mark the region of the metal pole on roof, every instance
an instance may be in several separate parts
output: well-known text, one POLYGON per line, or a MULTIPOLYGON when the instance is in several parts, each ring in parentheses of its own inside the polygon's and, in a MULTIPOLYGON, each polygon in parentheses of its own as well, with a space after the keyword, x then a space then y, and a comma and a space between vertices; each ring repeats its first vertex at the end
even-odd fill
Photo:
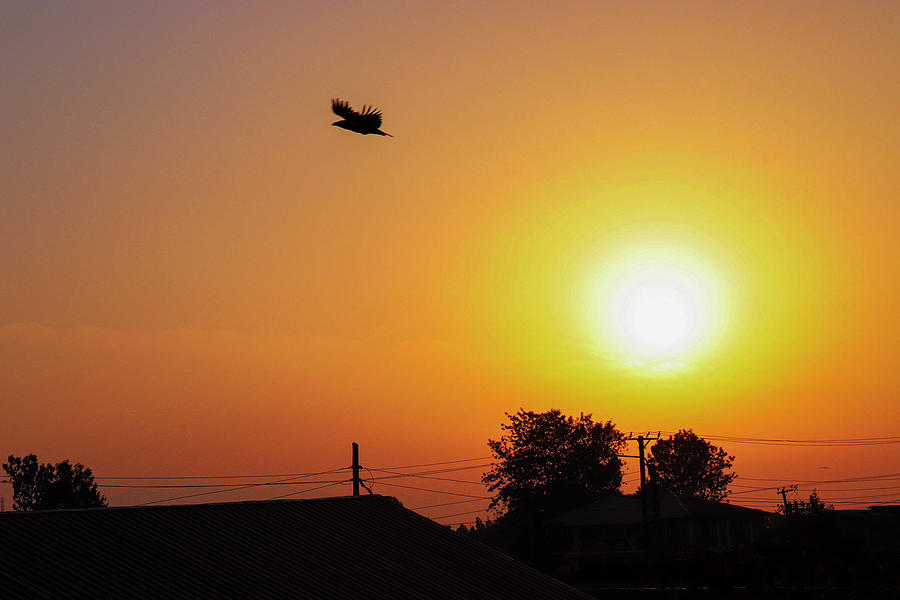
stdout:
POLYGON ((360 469, 359 460, 359 447, 357 443, 353 441, 352 446, 352 468, 353 496, 360 496, 360 478, 359 473, 360 469))

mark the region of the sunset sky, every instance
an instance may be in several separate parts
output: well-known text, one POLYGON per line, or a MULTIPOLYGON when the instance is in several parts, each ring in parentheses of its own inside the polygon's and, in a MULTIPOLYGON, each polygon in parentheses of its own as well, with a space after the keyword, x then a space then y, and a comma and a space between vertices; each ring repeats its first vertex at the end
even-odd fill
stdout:
MULTIPOLYGON (((212 2, 84 2, 6 2, 0 8, 0 400, 0 452, 85 462, 99 475, 200 475, 321 471, 349 464, 350 441, 360 442, 364 466, 408 465, 484 456, 507 411, 559 409, 614 421, 622 431, 693 429, 702 435, 805 439, 900 436, 900 168, 900 11, 896 2, 212 2), (332 97, 382 108, 389 138, 362 136, 333 127, 332 97)), ((782 481, 838 479, 900 472, 900 445, 809 448, 723 442, 740 476, 782 481)), ((112 505, 166 498, 185 490, 107 489, 112 505)), ((450 501, 452 497, 375 485, 411 506, 450 501)), ((270 497, 292 488, 206 496, 204 501, 270 497)), ((477 486, 405 480, 411 485, 484 494, 477 486)))

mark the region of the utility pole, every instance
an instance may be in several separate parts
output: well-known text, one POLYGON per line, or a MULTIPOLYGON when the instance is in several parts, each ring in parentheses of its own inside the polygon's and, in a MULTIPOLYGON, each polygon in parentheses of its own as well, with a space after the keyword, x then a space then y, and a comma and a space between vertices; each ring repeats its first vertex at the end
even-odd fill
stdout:
POLYGON ((799 485, 794 484, 789 486, 782 486, 781 488, 777 489, 777 493, 782 496, 783 502, 784 514, 787 515, 790 510, 790 506, 786 498, 786 493, 789 491, 793 492, 797 490, 799 485))
POLYGON ((653 465, 648 464, 649 478, 650 486, 649 484, 650 496, 653 509, 653 519, 657 521, 660 517, 661 510, 659 494, 659 489, 657 471, 653 465))
POLYGON ((353 441, 352 446, 352 468, 353 496, 359 496, 360 488, 360 480, 359 473, 360 469, 359 460, 359 447, 357 443, 353 441))
POLYGON ((646 474, 646 467, 645 452, 646 442, 658 440, 660 437, 660 431, 652 435, 649 431, 646 435, 640 434, 636 437, 632 434, 629 434, 628 441, 637 441, 639 449, 639 462, 641 487, 642 493, 646 488, 647 481, 646 474))
POLYGON ((641 434, 636 437, 631 433, 626 439, 632 441, 637 441, 639 450, 639 462, 641 489, 640 497, 641 507, 641 512, 644 534, 644 544, 646 549, 649 542, 649 499, 650 491, 647 484, 646 473, 645 446, 647 441, 659 440, 660 432, 657 432, 653 437, 649 432, 645 435, 641 434))
POLYGON ((645 439, 641 434, 637 438, 639 450, 640 486, 641 484, 640 492, 642 521, 646 531, 648 520, 648 488, 646 484, 645 469, 645 454, 644 450, 645 444, 645 439))
POLYGON ((640 435, 637 438, 639 450, 639 458, 640 480, 642 493, 646 491, 645 460, 645 440, 644 436, 640 435))
MULTIPOLYGON (((662 539, 661 522, 661 510, 658 481, 657 470, 654 465, 648 463, 647 467, 649 474, 649 483, 646 504, 652 505, 652 513, 651 522, 647 525, 648 545, 648 562, 655 564, 659 560, 661 547, 660 540, 662 539)), ((642 491, 642 496, 646 495, 642 491)))

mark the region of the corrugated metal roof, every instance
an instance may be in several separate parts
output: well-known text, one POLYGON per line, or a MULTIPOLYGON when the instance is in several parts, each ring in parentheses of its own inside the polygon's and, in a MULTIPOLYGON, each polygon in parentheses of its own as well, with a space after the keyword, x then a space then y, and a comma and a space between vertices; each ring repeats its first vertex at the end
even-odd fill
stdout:
MULTIPOLYGON (((549 521, 549 523, 568 526, 617 525, 630 525, 642 523, 642 513, 640 495, 611 495, 597 500, 587 505, 565 513, 549 521)), ((659 518, 664 519, 703 518, 748 518, 761 517, 769 514, 764 511, 723 503, 682 496, 667 492, 661 492, 659 500, 659 518)), ((649 515, 653 516, 652 504, 649 515)))
POLYGON ((405 508, 392 497, 372 496, 192 505, 66 510, 25 513, 0 513, 0 595, 4 598, 242 598, 466 600, 587 599, 586 595, 405 508))

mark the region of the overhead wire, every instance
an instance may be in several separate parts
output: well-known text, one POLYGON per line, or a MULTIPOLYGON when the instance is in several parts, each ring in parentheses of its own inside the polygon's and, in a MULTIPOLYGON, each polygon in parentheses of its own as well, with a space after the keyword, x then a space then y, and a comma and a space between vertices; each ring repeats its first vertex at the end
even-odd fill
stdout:
MULTIPOLYGON (((212 480, 235 479, 259 479, 305 477, 333 473, 350 467, 340 467, 340 468, 316 472, 258 474, 195 475, 94 475, 94 479, 99 481, 108 480, 132 480, 136 481, 145 480, 212 480)), ((391 470, 443 465, 491 459, 493 457, 477 457, 468 459, 460 459, 431 463, 391 467, 387 468, 391 470)), ((491 462, 486 464, 472 465, 447 469, 443 469, 426 472, 431 473, 449 472, 490 466, 491 462)), ((104 487, 112 487, 116 484, 103 484, 104 487)), ((201 487, 199 486, 185 486, 189 487, 201 487)), ((1 483, 7 483, 4 479, 1 483)))
POLYGON ((374 467, 369 468, 374 471, 397 473, 396 477, 383 477, 383 479, 389 478, 406 477, 420 475, 428 475, 455 472, 491 466, 491 463, 484 463, 475 465, 460 467, 437 469, 431 469, 423 471, 419 471, 410 473, 404 473, 393 470, 382 469, 374 467))
POLYGON ((900 479, 900 473, 887 473, 878 475, 862 476, 842 479, 820 480, 801 480, 788 477, 772 478, 748 477, 740 476, 737 481, 762 481, 785 482, 791 482, 801 484, 815 484, 838 483, 883 480, 900 479))
POLYGON ((482 498, 472 499, 454 501, 423 506, 413 507, 409 507, 409 510, 421 510, 446 506, 454 505, 477 502, 482 501, 482 498))
POLYGON ((479 496, 468 494, 431 489, 386 482, 381 481, 381 485, 415 490, 449 495, 463 497, 490 500, 492 499, 487 496, 479 496))
MULTIPOLYGON (((884 436, 857 438, 834 438, 812 439, 768 438, 711 434, 703 434, 697 433, 698 437, 708 440, 745 444, 766 445, 777 445, 782 446, 789 445, 801 447, 839 447, 872 446, 900 444, 900 436, 884 436)), ((663 433, 670 435, 678 432, 664 431, 663 433)))
MULTIPOLYGON (((222 483, 224 484, 121 484, 97 484, 102 488, 152 489, 172 489, 230 487, 235 484, 222 483)), ((340 482, 345 480, 314 480, 310 481, 294 481, 278 483, 279 482, 266 482, 251 484, 247 484, 259 487, 268 486, 303 485, 340 482)))
MULTIPOLYGON (((878 487, 854 488, 826 489, 825 492, 829 494, 838 493, 850 492, 869 491, 873 491, 893 489, 900 489, 900 486, 882 486, 878 487)), ((807 485, 803 485, 804 488, 808 487, 807 485)), ((826 487, 830 484, 827 484, 823 487, 826 487)))
MULTIPOLYGON (((185 495, 177 497, 150 501, 138 504, 135 506, 146 506, 179 500, 187 499, 228 492, 237 491, 258 487, 263 484, 251 483, 224 489, 185 495)), ((306 477, 325 473, 322 473, 316 473, 295 477, 290 477, 279 481, 267 483, 277 484, 292 481, 306 477)), ((348 467, 341 467, 327 472, 335 472, 346 469, 348 467)))
POLYGON ((285 498, 305 493, 307 493, 323 489, 337 485, 341 483, 349 483, 353 480, 345 480, 331 483, 314 488, 300 490, 290 493, 268 498, 265 500, 276 500, 285 498))
POLYGON ((372 469, 376 471, 395 475, 396 477, 375 478, 375 480, 410 477, 458 483, 480 485, 484 485, 484 482, 480 481, 464 480, 451 478, 439 477, 429 475, 411 474, 406 474, 384 469, 372 469))
POLYGON ((373 490, 375 483, 375 477, 371 470, 367 467, 363 467, 369 474, 369 483, 372 485, 368 485, 360 480, 360 482, 363 486, 368 492, 370 494, 374 494, 373 490))
MULTIPOLYGON (((396 470, 408 468, 415 468, 433 466, 451 464, 481 460, 486 460, 493 459, 493 456, 483 456, 485 457, 480 457, 437 462, 408 465, 385 467, 378 468, 380 469, 396 470)), ((371 467, 376 471, 375 467, 371 467)))
MULTIPOLYGON (((327 480, 297 481, 309 477, 339 472, 350 467, 341 467, 336 469, 307 473, 202 475, 122 475, 94 476, 97 481, 117 481, 117 483, 99 483, 101 488, 150 489, 222 488, 204 492, 146 502, 136 506, 143 506, 267 486, 322 485, 318 488, 309 488, 274 497, 287 497, 337 485, 348 480, 327 480), (252 479, 269 479, 276 477, 280 480, 232 485, 225 483, 161 483, 172 481, 198 481, 252 479), (160 483, 126 483, 124 482, 159 481, 160 483)), ((466 464, 496 458, 489 456, 478 457, 384 467, 365 467, 369 474, 367 490, 376 484, 467 498, 459 501, 429 505, 415 510, 490 499, 490 497, 391 483, 387 480, 403 478, 414 478, 470 485, 486 485, 481 481, 435 476, 440 474, 493 466, 492 463, 466 464), (414 472, 404 472, 404 470, 430 467, 442 467, 414 472)), ((857 446, 895 444, 900 443, 900 436, 885 436, 858 438, 827 438, 817 439, 763 438, 722 435, 702 435, 705 439, 737 443, 809 446, 857 446)), ((825 487, 858 482, 885 482, 900 480, 900 472, 896 472, 839 479, 799 480, 791 478, 739 477, 738 482, 792 482, 802 487, 817 486, 825 487)), ((883 487, 841 488, 826 490, 826 496, 840 495, 834 502, 863 503, 864 499, 886 497, 894 494, 847 497, 843 493, 900 489, 900 485, 883 487)), ((740 488, 731 492, 731 496, 744 495, 737 501, 777 503, 779 499, 757 499, 750 497, 753 493, 779 489, 779 486, 733 484, 729 487, 740 488)), ((626 484, 638 480, 637 474, 632 472, 623 477, 622 483, 626 484)))
POLYGON ((340 467, 342 468, 319 472, 309 473, 292 473, 270 474, 216 475, 156 475, 150 476, 146 475, 128 476, 119 475, 111 476, 93 476, 97 480, 199 480, 222 479, 240 479, 263 478, 280 478, 318 475, 332 473, 343 469, 347 467, 340 467))
POLYGON ((441 519, 459 516, 470 514, 486 512, 488 511, 485 508, 480 510, 474 510, 456 513, 445 515, 430 517, 432 520, 441 519))

